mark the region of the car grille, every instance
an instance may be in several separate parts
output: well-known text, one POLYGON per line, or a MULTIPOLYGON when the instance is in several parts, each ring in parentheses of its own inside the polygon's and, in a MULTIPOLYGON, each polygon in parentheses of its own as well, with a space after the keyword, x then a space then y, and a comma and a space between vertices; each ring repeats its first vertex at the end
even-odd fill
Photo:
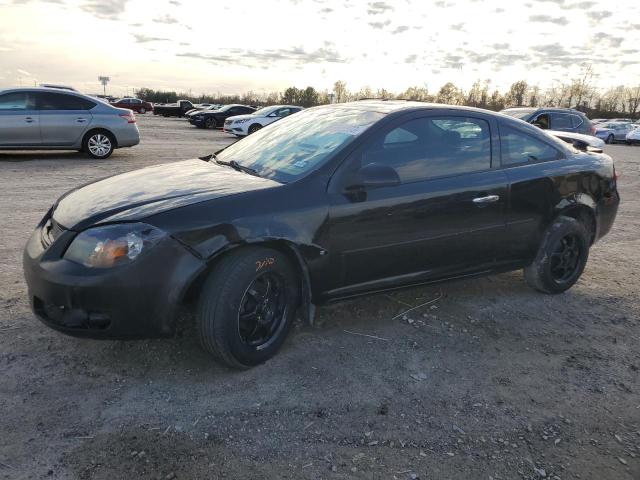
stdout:
POLYGON ((48 248, 54 241, 62 235, 66 229, 61 225, 51 218, 43 225, 41 232, 41 241, 44 248, 48 248))
POLYGON ((224 123, 224 125, 231 125, 233 122, 233 120, 226 120, 224 123))

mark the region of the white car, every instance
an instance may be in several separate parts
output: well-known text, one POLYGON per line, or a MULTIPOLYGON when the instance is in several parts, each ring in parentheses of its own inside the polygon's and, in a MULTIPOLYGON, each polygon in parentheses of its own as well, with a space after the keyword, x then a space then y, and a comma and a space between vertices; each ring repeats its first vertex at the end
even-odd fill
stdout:
POLYGON ((568 143, 572 143, 575 147, 583 150, 588 148, 594 151, 599 151, 601 152, 605 145, 605 141, 595 136, 581 134, 574 132, 559 131, 549 130, 545 130, 546 133, 559 138, 568 143))
POLYGON ((263 127, 289 115, 301 111, 303 107, 287 105, 275 105, 262 108, 251 114, 239 115, 228 118, 225 122, 223 128, 224 132, 238 136, 245 136, 253 133, 263 127))
POLYGON ((635 144, 640 144, 640 124, 636 124, 635 128, 628 133, 627 134, 625 138, 626 143, 630 145, 635 144))

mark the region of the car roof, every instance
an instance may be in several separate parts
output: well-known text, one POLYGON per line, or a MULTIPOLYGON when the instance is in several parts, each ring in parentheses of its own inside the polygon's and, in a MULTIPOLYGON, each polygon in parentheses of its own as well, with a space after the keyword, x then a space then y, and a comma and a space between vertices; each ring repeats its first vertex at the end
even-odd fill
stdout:
POLYGON ((526 107, 509 107, 502 110, 506 110, 512 111, 516 110, 529 111, 533 112, 543 110, 547 111, 570 112, 576 114, 586 115, 584 113, 572 108, 552 107, 526 107))
POLYGON ((84 97, 88 96, 86 95, 74 90, 68 90, 59 88, 41 87, 16 87, 14 88, 10 88, 0 89, 0 93, 17 92, 23 91, 28 92, 51 92, 53 93, 74 95, 84 97))
POLYGON ((361 100, 350 102, 325 105, 316 108, 328 107, 350 109, 365 111, 369 111, 386 114, 403 111, 440 109, 451 110, 457 110, 471 112, 475 112, 487 114, 495 114, 495 112, 473 107, 434 103, 405 100, 377 100, 361 100))

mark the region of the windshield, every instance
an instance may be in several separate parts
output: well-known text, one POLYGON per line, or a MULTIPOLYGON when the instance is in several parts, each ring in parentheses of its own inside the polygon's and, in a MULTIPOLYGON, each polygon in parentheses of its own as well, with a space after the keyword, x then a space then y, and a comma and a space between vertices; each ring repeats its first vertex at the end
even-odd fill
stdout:
POLYGON ((511 109, 507 110, 503 110, 499 113, 502 113, 518 119, 524 119, 528 117, 535 109, 511 109))
POLYGON ((286 183, 297 179, 317 168, 333 153, 363 132, 368 127, 383 117, 383 113, 357 110, 350 108, 334 107, 316 107, 287 117, 264 128, 233 144, 217 154, 217 159, 226 162, 233 160, 240 165, 253 169, 258 175, 286 183))
POLYGON ((278 107, 269 106, 271 107, 264 107, 252 113, 258 115, 262 115, 266 116, 267 115, 276 109, 278 107))

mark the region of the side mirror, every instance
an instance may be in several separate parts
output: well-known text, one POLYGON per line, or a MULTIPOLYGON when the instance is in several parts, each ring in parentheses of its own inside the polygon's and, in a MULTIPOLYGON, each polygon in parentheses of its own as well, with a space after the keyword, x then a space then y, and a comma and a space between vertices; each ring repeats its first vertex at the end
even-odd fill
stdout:
POLYGON ((355 175, 352 182, 346 188, 347 191, 354 191, 393 186, 399 185, 401 182, 400 178, 396 170, 390 166, 371 163, 360 168, 360 169, 355 175))

